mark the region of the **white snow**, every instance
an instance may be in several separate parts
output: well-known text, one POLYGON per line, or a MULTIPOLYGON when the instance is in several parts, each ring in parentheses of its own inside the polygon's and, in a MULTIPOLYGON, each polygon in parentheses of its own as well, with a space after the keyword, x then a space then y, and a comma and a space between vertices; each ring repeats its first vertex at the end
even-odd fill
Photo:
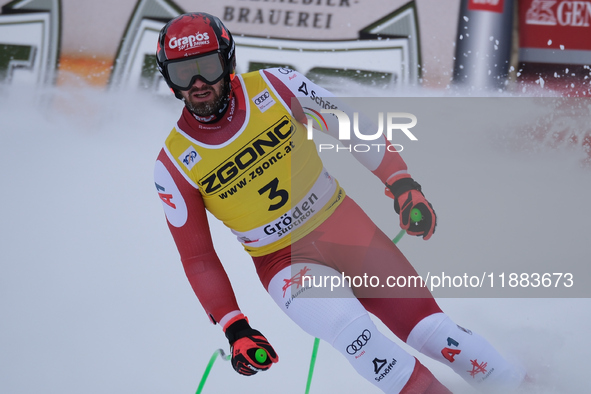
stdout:
MULTIPOLYGON (((228 345, 219 327, 210 324, 186 280, 152 180, 153 162, 180 110, 180 102, 155 98, 149 94, 109 93, 92 89, 53 89, 46 91, 0 87, 1 263, 0 286, 0 393, 14 394, 194 393, 213 350, 228 345)), ((590 169, 579 167, 581 152, 564 149, 510 149, 508 136, 513 130, 492 130, 467 116, 470 127, 453 135, 432 134, 421 138, 423 143, 403 152, 411 170, 439 215, 438 231, 430 242, 406 236, 398 245, 418 269, 434 261, 443 270, 461 262, 490 272, 525 259, 560 272, 565 261, 590 264, 590 169), (566 221, 561 212, 566 207, 575 210, 566 221)), ((586 369, 590 353, 591 303, 589 299, 442 298, 438 303, 456 322, 487 337, 497 348, 522 360, 536 384, 531 393, 589 393, 589 380, 586 369)), ((216 361, 203 393, 304 393, 313 340, 284 316, 261 287, 249 257, 227 229, 212 219, 211 225, 219 255, 226 264, 240 304, 253 326, 264 333, 279 352, 280 362, 268 372, 245 378, 235 373, 228 362, 216 361)), ((338 352, 321 342, 311 393, 378 393, 376 388, 359 377, 338 352)), ((471 392, 467 385, 447 368, 420 357, 453 392, 471 392)), ((379 225, 395 234, 398 220, 389 201, 384 197, 379 225)), ((379 183, 374 182, 365 193, 383 193, 379 183)))

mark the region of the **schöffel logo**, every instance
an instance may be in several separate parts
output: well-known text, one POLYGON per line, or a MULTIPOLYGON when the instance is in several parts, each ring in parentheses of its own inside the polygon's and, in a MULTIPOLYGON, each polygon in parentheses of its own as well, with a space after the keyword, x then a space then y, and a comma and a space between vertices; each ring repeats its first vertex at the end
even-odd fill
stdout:
POLYGON ((346 350, 348 354, 353 355, 357 353, 362 348, 366 345, 371 337, 371 333, 369 330, 365 329, 362 333, 362 334, 358 336, 358 338, 354 341, 348 346, 347 346, 346 350))
POLYGON ((257 107, 258 107, 261 112, 265 112, 268 109, 273 105, 276 104, 274 100, 267 89, 265 89, 254 97, 253 96, 252 100, 257 107))
POLYGON ((377 374, 380 372, 383 367, 387 364, 387 360, 385 359, 380 359, 374 358, 373 362, 372 360, 374 367, 374 373, 377 374))
POLYGON ((380 359, 374 358, 373 362, 374 368, 374 372, 377 376, 373 379, 378 382, 387 376, 392 370, 397 363, 397 360, 393 358, 392 361, 388 362, 387 359, 380 359))
POLYGON ((191 146, 185 150, 179 157, 178 159, 184 164, 186 168, 190 171, 197 162, 201 160, 201 158, 195 149, 191 146))
POLYGON ((189 35, 184 37, 178 38, 174 37, 170 39, 169 44, 169 48, 174 49, 183 50, 187 50, 209 43, 209 36, 207 32, 203 33, 198 32, 194 35, 189 35))

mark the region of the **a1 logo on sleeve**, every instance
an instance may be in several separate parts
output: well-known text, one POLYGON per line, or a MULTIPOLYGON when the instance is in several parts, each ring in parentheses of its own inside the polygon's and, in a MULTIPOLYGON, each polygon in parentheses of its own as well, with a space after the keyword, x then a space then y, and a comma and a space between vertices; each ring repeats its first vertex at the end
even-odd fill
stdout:
POLYGON ((155 185, 163 205, 166 216, 170 224, 175 227, 181 227, 186 223, 188 216, 188 212, 186 204, 183 197, 169 172, 161 161, 158 160, 155 165, 154 174, 155 185))
POLYGON ((254 103, 259 109, 263 113, 268 109, 275 104, 274 100, 267 89, 265 89, 254 97, 253 96, 252 100, 254 103))

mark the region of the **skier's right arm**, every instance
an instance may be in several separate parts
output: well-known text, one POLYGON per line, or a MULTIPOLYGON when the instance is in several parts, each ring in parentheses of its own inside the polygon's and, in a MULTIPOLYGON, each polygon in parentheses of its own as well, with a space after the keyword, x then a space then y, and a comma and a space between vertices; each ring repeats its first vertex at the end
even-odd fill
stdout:
POLYGON ((156 162, 154 175, 156 188, 164 208, 168 225, 178 250, 187 277, 198 299, 213 323, 219 323, 223 327, 233 318, 241 314, 229 279, 214 249, 205 208, 200 192, 183 177, 171 161, 163 149, 156 162))
POLYGON ((267 370, 279 360, 274 349, 260 332, 251 328, 246 317, 240 311, 229 279, 214 249, 204 204, 199 190, 192 186, 179 172, 163 150, 159 154, 155 167, 154 177, 157 190, 165 211, 168 225, 179 252, 186 275, 197 297, 213 323, 220 323, 231 346, 232 354, 232 365, 237 372, 244 375, 250 375, 267 370), (262 348, 266 355, 262 359, 259 353, 262 348))

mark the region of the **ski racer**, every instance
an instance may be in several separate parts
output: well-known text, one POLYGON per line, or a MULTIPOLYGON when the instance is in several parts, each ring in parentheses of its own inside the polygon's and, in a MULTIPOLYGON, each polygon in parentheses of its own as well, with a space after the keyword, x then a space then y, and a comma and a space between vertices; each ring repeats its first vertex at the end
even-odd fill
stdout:
MULTIPOLYGON (((252 327, 239 307, 226 272, 213 247, 206 210, 230 228, 253 261, 262 284, 282 311, 306 332, 329 343, 344 356, 358 373, 386 393, 421 393, 438 394, 450 392, 418 360, 377 330, 368 313, 373 313, 396 335, 416 350, 449 366, 469 383, 478 388, 499 388, 501 393, 517 388, 524 376, 523 370, 507 361, 482 337, 455 324, 439 307, 425 287, 376 289, 345 287, 340 297, 324 297, 319 288, 305 284, 304 278, 332 275, 417 275, 415 270, 394 244, 368 217, 323 166, 313 141, 306 139, 306 117, 291 98, 308 96, 312 90, 319 98, 335 96, 291 69, 272 68, 239 75, 235 74, 235 46, 231 33, 217 17, 204 13, 187 13, 172 19, 160 31, 157 52, 158 68, 177 98, 184 101, 185 106, 158 156, 154 172, 156 188, 189 282, 212 323, 221 325, 231 347, 231 362, 237 372, 246 376, 267 370, 279 360, 276 351, 264 335, 252 327), (255 352, 266 351, 266 357, 258 358, 255 352)), ((398 153, 384 148, 370 155, 357 155, 358 160, 387 186, 393 195, 401 226, 409 234, 429 239, 435 231, 436 215, 398 153), (419 208, 423 220, 411 224, 410 211, 419 208)), ((328 130, 335 129, 335 120, 329 120, 328 130)), ((391 144, 383 137, 384 146, 391 144)))

